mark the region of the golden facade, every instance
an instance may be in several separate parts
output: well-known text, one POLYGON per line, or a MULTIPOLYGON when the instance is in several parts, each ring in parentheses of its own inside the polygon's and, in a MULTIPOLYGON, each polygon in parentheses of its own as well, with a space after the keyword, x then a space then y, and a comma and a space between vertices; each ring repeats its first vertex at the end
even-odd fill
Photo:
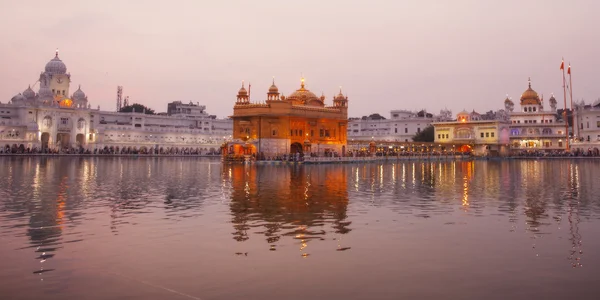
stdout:
POLYGON ((325 96, 318 97, 305 87, 304 79, 303 77, 300 88, 287 97, 280 94, 274 81, 267 94, 267 99, 262 103, 250 103, 249 94, 243 83, 238 93, 233 115, 233 141, 228 144, 227 153, 234 155, 262 154, 266 157, 272 157, 277 155, 298 153, 323 155, 333 153, 342 155, 346 152, 347 138, 347 123, 348 97, 342 94, 342 90, 334 97, 331 107, 325 104, 325 96))

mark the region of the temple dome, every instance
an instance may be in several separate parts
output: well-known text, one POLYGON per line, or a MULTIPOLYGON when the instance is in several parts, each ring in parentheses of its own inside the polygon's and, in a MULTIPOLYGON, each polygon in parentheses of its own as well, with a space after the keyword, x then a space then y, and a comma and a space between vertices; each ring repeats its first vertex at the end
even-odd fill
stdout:
POLYGON ((52 92, 49 87, 41 87, 39 90, 38 94, 40 98, 52 98, 54 96, 52 92))
POLYGON ((278 88, 274 83, 270 86, 269 91, 269 93, 278 93, 278 88))
POLYGON ((522 94, 520 101, 521 101, 521 105, 541 105, 541 102, 538 93, 531 88, 531 82, 529 82, 529 86, 527 90, 522 94))
POLYGON ((25 101, 27 99, 20 93, 11 98, 11 100, 13 103, 17 103, 25 101))
POLYGON ((244 84, 242 81, 242 87, 239 89, 238 94, 238 95, 243 96, 241 95, 245 96, 248 95, 248 91, 245 89, 244 84))
POLYGON ((323 101, 311 91, 305 88, 304 81, 304 79, 302 79, 301 88, 297 90, 291 94, 286 98, 285 99, 289 101, 298 102, 301 104, 306 104, 310 105, 313 104, 318 104, 321 106, 323 105, 323 101))
POLYGON ((53 74, 65 74, 67 70, 66 66, 58 56, 58 51, 57 51, 54 58, 47 63, 45 67, 45 72, 53 74))
POLYGON ((78 90, 74 92, 72 98, 75 100, 85 100, 86 96, 84 92, 81 90, 80 85, 78 89, 78 90))
POLYGON ((340 90, 337 96, 335 96, 334 100, 346 100, 346 98, 343 94, 340 86, 340 90))
POLYGON ((35 97, 35 92, 31 89, 30 85, 23 93, 23 96, 28 99, 31 99, 35 97))

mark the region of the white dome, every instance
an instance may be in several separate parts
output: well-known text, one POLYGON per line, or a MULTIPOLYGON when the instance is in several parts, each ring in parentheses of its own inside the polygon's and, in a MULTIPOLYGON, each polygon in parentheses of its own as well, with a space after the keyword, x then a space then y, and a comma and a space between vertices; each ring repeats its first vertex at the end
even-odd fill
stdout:
POLYGON ((37 123, 35 122, 31 122, 27 124, 27 127, 28 131, 35 131, 39 130, 39 127, 37 123))
POLYGON ((85 100, 86 96, 84 92, 81 90, 80 85, 78 89, 78 90, 74 92, 72 98, 75 100, 85 100))
POLYGON ((18 94, 13 97, 12 97, 11 101, 14 103, 25 101, 27 99, 20 93, 18 94))
POLYGON ((31 99, 35 97, 35 93, 31 88, 29 85, 28 89, 27 89, 23 92, 23 96, 28 99, 31 99))
POLYGON ((58 56, 58 52, 57 50, 55 57, 45 65, 45 72, 53 74, 65 74, 67 70, 67 69, 66 65, 62 62, 58 56))
POLYGON ((52 92, 49 87, 41 87, 39 90, 38 94, 40 98, 45 98, 49 97, 52 98, 54 96, 52 92))

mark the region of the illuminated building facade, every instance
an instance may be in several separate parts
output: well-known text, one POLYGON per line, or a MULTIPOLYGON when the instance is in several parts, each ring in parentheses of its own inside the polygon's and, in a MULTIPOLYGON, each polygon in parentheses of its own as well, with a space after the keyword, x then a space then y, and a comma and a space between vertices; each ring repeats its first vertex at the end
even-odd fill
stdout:
POLYGON ((369 117, 363 118, 350 118, 348 125, 348 139, 359 141, 371 140, 395 142, 411 142, 413 137, 427 127, 433 122, 440 121, 451 121, 451 112, 448 110, 442 110, 439 115, 434 115, 425 111, 416 112, 405 110, 391 110, 389 119, 373 119, 369 117))
POLYGON ((506 111, 510 114, 510 144, 513 151, 553 151, 566 149, 566 133, 565 122, 559 119, 556 111, 557 105, 557 100, 553 96, 549 99, 550 111, 545 110, 543 103, 543 98, 538 97, 538 93, 531 88, 531 80, 527 89, 521 96, 520 101, 521 111, 514 111, 514 103, 507 97, 504 102, 506 111))
POLYGON ((9 103, 0 103, 0 148, 10 147, 46 149, 83 148, 88 150, 101 149, 105 147, 121 147, 155 149, 162 148, 166 150, 200 149, 207 152, 211 150, 218 151, 219 147, 225 140, 230 138, 232 133, 232 121, 227 119, 217 119, 205 112, 205 107, 198 104, 185 104, 179 101, 172 102, 168 106, 170 113, 164 114, 150 115, 140 111, 128 113, 101 111, 99 106, 95 109, 91 108, 86 95, 79 87, 74 93, 70 94, 72 80, 66 66, 59 57, 57 51, 54 58, 48 62, 39 77, 39 89, 37 93, 30 87, 12 98, 9 103))
POLYGON ((582 103, 575 105, 574 113, 573 132, 577 139, 572 145, 571 149, 576 149, 583 151, 593 150, 597 153, 600 148, 600 101, 593 104, 587 104, 582 103))
POLYGON ((482 115, 475 112, 462 111, 458 113, 456 121, 444 122, 437 122, 433 123, 434 129, 434 139, 435 143, 446 144, 446 149, 449 150, 451 145, 452 150, 459 152, 470 152, 474 155, 479 156, 504 156, 508 155, 509 131, 509 122, 505 111, 498 111, 493 119, 484 118, 482 115))
POLYGON ((227 153, 236 155, 245 154, 261 154, 268 156, 291 153, 317 153, 321 154, 336 153, 343 155, 346 150, 348 97, 342 94, 342 90, 334 97, 331 106, 325 104, 325 96, 318 97, 305 87, 304 78, 302 79, 300 88, 287 97, 281 95, 274 81, 268 91, 266 101, 262 103, 250 103, 249 94, 243 83, 238 93, 233 113, 233 141, 228 144, 227 153))

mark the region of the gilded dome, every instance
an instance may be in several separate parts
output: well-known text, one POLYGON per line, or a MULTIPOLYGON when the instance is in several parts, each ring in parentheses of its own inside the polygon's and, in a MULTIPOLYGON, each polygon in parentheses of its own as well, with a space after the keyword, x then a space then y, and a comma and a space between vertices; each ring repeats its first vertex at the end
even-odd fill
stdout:
POLYGON ((346 100, 346 97, 343 95, 341 87, 340 86, 340 90, 337 96, 334 97, 334 100, 346 100))
POLYGON ((269 93, 271 94, 275 94, 278 93, 278 88, 275 84, 274 79, 273 77, 273 81, 272 84, 269 89, 269 93))
POLYGON ((269 93, 278 93, 278 87, 274 84, 272 84, 269 89, 269 93))
POLYGON ((31 88, 29 85, 28 89, 27 89, 23 92, 23 96, 27 98, 27 99, 31 99, 35 97, 35 93, 31 88))
POLYGON ((240 96, 244 96, 248 95, 248 93, 246 89, 245 90, 244 82, 242 82, 242 86, 238 92, 239 97, 240 96))
POLYGON ((521 101, 521 105, 540 105, 541 103, 538 93, 534 91, 531 87, 531 82, 529 82, 529 86, 527 90, 522 94, 520 101, 521 101))
POLYGON ((65 74, 67 70, 66 65, 62 62, 58 56, 58 51, 56 51, 55 57, 46 64, 45 68, 45 72, 53 74, 65 74))
POLYGON ((312 92, 309 90, 305 88, 304 81, 304 77, 301 82, 301 88, 297 90, 291 94, 286 98, 284 98, 290 101, 297 102, 301 104, 309 105, 313 105, 317 104, 318 105, 323 106, 323 101, 312 92))

